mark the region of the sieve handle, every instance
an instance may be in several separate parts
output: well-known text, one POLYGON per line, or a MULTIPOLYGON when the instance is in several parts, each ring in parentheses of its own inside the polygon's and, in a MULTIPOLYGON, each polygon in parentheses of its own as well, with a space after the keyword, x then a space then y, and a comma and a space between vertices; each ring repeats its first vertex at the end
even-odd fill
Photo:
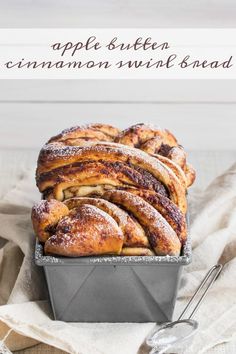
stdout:
POLYGON ((222 264, 217 264, 212 267, 208 272, 202 281, 200 285, 192 297, 183 311, 177 320, 181 320, 186 313, 189 308, 193 303, 193 302, 196 297, 200 292, 208 281, 210 278, 210 280, 206 288, 203 292, 196 304, 192 312, 188 318, 191 319, 198 309, 207 294, 208 290, 210 289, 214 282, 216 280, 223 268, 222 264))

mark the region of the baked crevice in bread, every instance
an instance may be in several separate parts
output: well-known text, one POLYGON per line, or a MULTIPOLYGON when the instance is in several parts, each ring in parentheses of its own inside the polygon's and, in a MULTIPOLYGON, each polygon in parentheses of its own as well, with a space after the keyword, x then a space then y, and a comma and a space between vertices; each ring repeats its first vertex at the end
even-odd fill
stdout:
POLYGON ((124 236, 114 219, 100 209, 97 208, 92 205, 85 204, 77 207, 69 211, 68 215, 61 218, 56 227, 55 232, 45 243, 45 247, 44 249, 46 254, 54 254, 73 257, 108 254, 120 254, 122 248, 124 236))
POLYGON ((163 216, 173 229, 176 233, 182 243, 185 243, 187 236, 187 227, 186 220, 185 216, 173 202, 168 198, 153 191, 141 189, 122 188, 125 191, 140 197, 150 204, 163 216))
POLYGON ((149 242, 144 230, 134 217, 125 212, 115 204, 111 203, 107 200, 96 198, 81 197, 79 198, 72 198, 67 200, 66 199, 64 203, 70 210, 80 205, 88 204, 93 205, 102 210, 108 214, 116 221, 118 225, 121 229, 124 236, 124 246, 131 247, 150 247, 149 242))
POLYGON ((150 243, 157 256, 158 255, 179 255, 181 248, 181 244, 179 239, 176 233, 170 225, 162 215, 151 205, 142 198, 126 191, 116 190, 106 192, 102 197, 112 202, 121 206, 126 210, 133 214, 143 228, 144 228, 150 243))
POLYGON ((68 166, 59 167, 50 171, 40 174, 37 180, 37 184, 40 190, 43 192, 47 189, 59 184, 64 185, 65 190, 76 185, 76 187, 83 186, 97 186, 101 185, 114 186, 119 186, 123 185, 139 187, 152 190, 153 190, 168 197, 168 192, 161 182, 156 179, 153 175, 139 166, 135 166, 130 163, 125 164, 118 161, 112 162, 100 160, 102 161, 92 161, 76 162, 68 166))
POLYGON ((194 183, 195 177, 195 172, 191 165, 188 165, 186 161, 186 154, 182 146, 178 142, 171 132, 166 129, 162 129, 143 124, 138 124, 121 131, 115 139, 115 142, 135 147, 140 149, 150 154, 155 154, 158 159, 160 155, 169 159, 173 162, 180 166, 186 176, 187 187, 194 183), (189 171, 191 168, 191 172, 189 171))

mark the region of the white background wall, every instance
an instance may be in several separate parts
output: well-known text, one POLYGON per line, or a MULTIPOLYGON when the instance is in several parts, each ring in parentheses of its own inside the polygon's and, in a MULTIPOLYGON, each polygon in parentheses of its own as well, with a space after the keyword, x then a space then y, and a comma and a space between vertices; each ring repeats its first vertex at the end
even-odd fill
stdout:
POLYGON ((0 21, 1 27, 216 27, 235 27, 235 21, 236 7, 235 0, 147 0, 57 0, 0 0, 0 21))
POLYGON ((150 122, 171 129, 188 149, 219 150, 236 149, 236 93, 234 81, 156 81, 30 81, 9 81, 0 82, 0 108, 1 132, 0 147, 17 148, 38 148, 51 136, 57 133, 66 127, 87 122, 102 122, 116 125, 122 128, 138 122, 150 122))
MULTIPOLYGON (((94 121, 105 122, 123 127, 138 122, 151 122, 173 130, 181 142, 189 149, 203 150, 236 149, 236 81, 213 80, 209 81, 198 80, 124 81, 39 81, 31 80, 19 81, 0 81, 0 148, 38 148, 52 135, 69 126, 94 121)), ((139 0, 134 1, 124 0, 94 0, 90 1, 36 0, 6 1, 0 0, 0 27, 234 27, 236 23, 236 2, 232 0, 202 0, 196 1, 184 0, 180 1, 152 0, 147 1, 139 0)))

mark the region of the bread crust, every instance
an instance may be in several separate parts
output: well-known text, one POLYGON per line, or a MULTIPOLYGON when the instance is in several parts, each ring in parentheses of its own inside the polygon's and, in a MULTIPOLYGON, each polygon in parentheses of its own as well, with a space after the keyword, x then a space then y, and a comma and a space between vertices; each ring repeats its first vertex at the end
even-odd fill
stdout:
POLYGON ((178 237, 176 233, 169 224, 163 217, 155 208, 138 196, 125 191, 117 190, 112 190, 105 193, 103 197, 108 200, 120 206, 129 212, 132 213, 145 230, 149 240, 151 246, 154 250, 157 255, 170 255, 179 256, 181 249, 181 244, 178 237))
POLYGON ((110 125, 102 124, 89 124, 82 126, 75 126, 64 130, 59 134, 51 138, 47 143, 57 142, 61 142, 66 145, 78 145, 89 140, 98 141, 113 141, 115 137, 119 134, 120 130, 110 125))
POLYGON ((46 254, 54 254, 73 257, 104 254, 141 255, 153 255, 152 248, 157 255, 179 255, 181 248, 181 242, 183 242, 183 230, 178 223, 178 214, 174 213, 176 206, 172 210, 169 199, 148 190, 130 190, 118 190, 106 191, 103 198, 72 198, 67 200, 63 203, 55 200, 42 201, 33 207, 32 214, 32 220, 35 232, 41 242, 45 242, 44 250, 46 254))
POLYGON ((74 186, 110 185, 115 187, 124 185, 152 189, 162 194, 167 196, 168 194, 165 188, 152 174, 137 166, 128 165, 118 161, 108 162, 110 161, 85 161, 74 163, 69 166, 63 166, 41 174, 37 180, 37 184, 41 192, 43 192, 49 188, 54 187, 54 198, 60 200, 66 199, 62 191, 74 186))
POLYGON ((192 185, 195 179, 195 171, 191 165, 191 172, 186 163, 186 153, 181 145, 179 145, 177 140, 172 133, 166 129, 162 129, 143 124, 138 124, 128 128, 121 132, 115 139, 116 142, 122 144, 138 148, 160 159, 160 155, 177 165, 182 169, 182 173, 180 176, 180 171, 172 165, 168 166, 174 171, 183 183, 183 175, 186 174, 185 179, 186 188, 192 185))
POLYGON ((62 217, 69 214, 69 210, 66 205, 56 200, 53 199, 49 201, 45 200, 42 200, 38 203, 33 206, 31 214, 31 218, 33 227, 35 233, 38 237, 40 241, 45 242, 50 236, 54 228, 62 217))
POLYGON ((61 133, 51 138, 41 150, 38 159, 36 175, 37 186, 45 199, 32 208, 32 221, 34 230, 40 241, 44 243, 45 253, 73 257, 112 254, 117 255, 138 256, 169 255, 176 256, 180 255, 182 246, 186 241, 187 236, 186 213, 187 209, 186 190, 194 182, 196 175, 194 168, 186 161, 186 153, 173 134, 166 129, 157 128, 146 124, 137 124, 122 131, 110 125, 102 124, 90 124, 83 126, 78 126, 63 130, 61 133))
POLYGON ((187 225, 185 216, 179 209, 170 199, 163 196, 153 191, 146 190, 140 189, 136 189, 126 188, 125 191, 140 197, 153 206, 165 219, 170 225, 176 233, 181 243, 184 244, 187 238, 187 225))
POLYGON ((80 205, 88 204, 93 205, 102 210, 111 216, 115 220, 122 231, 124 236, 124 247, 150 247, 149 242, 144 230, 137 221, 128 214, 123 210, 116 205, 106 200, 98 198, 79 197, 77 198, 71 198, 63 202, 69 208, 67 209, 72 209, 80 205))
MULTIPOLYGON (((37 182, 40 183, 40 177, 42 173, 51 171, 51 173, 59 167, 67 166, 69 170, 74 163, 81 162, 90 160, 91 161, 119 162, 145 170, 153 176, 154 178, 162 183, 168 191, 170 197, 185 214, 187 208, 186 199, 186 189, 181 184, 179 180, 173 172, 173 171, 160 161, 137 149, 124 146, 108 146, 101 144, 84 147, 70 146, 59 146, 56 144, 48 144, 41 150, 38 161, 37 176, 37 182)), ((57 191, 60 195, 59 201, 62 196, 64 185, 59 181, 56 185, 57 191)), ((72 179, 72 183, 76 184, 76 179, 72 179)), ((57 178, 57 174, 55 172, 55 178, 57 178)))
POLYGON ((155 138, 159 138, 162 142, 171 146, 175 146, 177 145, 177 141, 173 134, 168 130, 154 127, 152 126, 141 123, 132 126, 124 130, 115 138, 115 142, 126 145, 134 147, 140 148, 140 146, 149 140, 155 138))
POLYGON ((45 244, 44 250, 46 254, 54 254, 72 257, 109 254, 115 254, 119 255, 121 251, 124 237, 122 232, 113 218, 99 209, 92 205, 83 204, 71 210, 68 215, 61 218, 56 227, 55 233, 50 237, 48 239, 45 244))
POLYGON ((129 247, 125 247, 124 249, 123 247, 120 255, 123 256, 155 256, 155 254, 151 249, 147 248, 139 248, 129 247))

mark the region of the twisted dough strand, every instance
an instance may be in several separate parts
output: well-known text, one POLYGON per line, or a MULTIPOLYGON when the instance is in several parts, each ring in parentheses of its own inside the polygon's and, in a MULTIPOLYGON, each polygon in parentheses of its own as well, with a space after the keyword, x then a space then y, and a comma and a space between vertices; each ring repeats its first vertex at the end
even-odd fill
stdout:
MULTIPOLYGON (((137 149, 124 146, 117 146, 95 145, 83 147, 71 146, 59 146, 56 144, 48 144, 41 150, 38 161, 37 176, 37 181, 40 188, 40 177, 42 173, 50 171, 53 176, 57 190, 56 199, 63 200, 63 188, 69 186, 62 181, 61 181, 57 174, 56 170, 54 175, 52 171, 61 166, 68 166, 69 170, 74 163, 89 161, 122 162, 125 164, 136 166, 145 170, 148 172, 164 185, 167 189, 171 198, 185 214, 186 210, 186 201, 185 190, 176 176, 167 166, 160 161, 148 155, 144 152, 137 149)), ((72 177, 66 182, 76 184, 76 179, 72 177)))
POLYGON ((108 201, 103 199, 96 198, 78 197, 80 198, 72 198, 64 201, 64 203, 70 210, 80 205, 87 204, 93 205, 102 210, 111 216, 117 223, 121 229, 124 235, 124 246, 131 247, 150 247, 148 239, 143 229, 138 222, 125 212, 116 205, 108 201))
MULTIPOLYGON (((181 248, 180 238, 174 230, 171 225, 154 207, 139 196, 126 191, 119 190, 106 192, 103 196, 104 199, 94 198, 74 198, 66 200, 64 203, 54 200, 48 201, 41 201, 38 205, 34 206, 32 213, 32 220, 35 232, 41 241, 45 242, 45 250, 46 254, 55 254, 67 256, 83 256, 99 254, 144 255, 149 255, 153 253, 152 247, 156 255, 179 255, 181 248)), ((163 204, 163 208, 168 212, 168 206, 163 204)), ((165 214, 163 210, 161 214, 165 214)))

